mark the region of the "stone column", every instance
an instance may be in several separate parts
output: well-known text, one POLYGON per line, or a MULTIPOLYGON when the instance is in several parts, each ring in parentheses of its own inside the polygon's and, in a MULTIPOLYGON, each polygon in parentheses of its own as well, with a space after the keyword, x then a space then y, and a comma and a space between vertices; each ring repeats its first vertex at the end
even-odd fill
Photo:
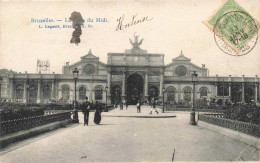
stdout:
POLYGON ((245 83, 242 83, 242 102, 244 102, 244 97, 245 93, 244 88, 245 83))
POLYGON ((218 94, 218 75, 216 75, 215 80, 215 95, 217 98, 218 94))
POLYGON ((257 74, 255 77, 255 99, 254 99, 256 103, 258 100, 258 84, 259 82, 257 74))
POLYGON ((146 71, 145 74, 145 79, 144 92, 144 96, 145 100, 149 101, 148 100, 148 79, 149 81, 148 76, 148 71, 146 71))
POLYGON ((218 83, 215 83, 215 95, 217 98, 218 94, 218 83))
POLYGON ((92 99, 94 101, 92 94, 93 90, 92 85, 89 91, 89 101, 92 102, 92 99))
POLYGON ((245 85, 244 81, 245 83, 244 75, 242 75, 242 102, 244 102, 245 88, 244 90, 245 85))
POLYGON ((257 102, 258 100, 258 83, 255 83, 255 96, 254 101, 257 102))
POLYGON ((104 88, 102 96, 102 103, 106 103, 106 90, 104 88))
POLYGON ((107 84, 108 88, 107 93, 108 96, 111 96, 111 71, 108 71, 107 80, 107 84))
POLYGON ((122 74, 122 93, 121 98, 122 96, 122 101, 125 101, 125 95, 126 97, 125 92, 125 86, 126 82, 125 77, 126 79, 125 75, 125 71, 123 71, 122 74))
POLYGON ((162 97, 163 93, 162 95, 163 92, 164 80, 164 73, 163 69, 161 69, 160 76, 160 92, 159 96, 162 97))
POLYGON ((55 94, 55 93, 54 90, 55 92, 54 86, 55 86, 54 82, 56 81, 52 81, 51 90, 51 99, 54 100, 55 94))
POLYGON ((39 79, 38 84, 37 97, 37 103, 40 103, 41 101, 41 81, 39 79))
POLYGON ((231 83, 229 83, 229 98, 231 98, 231 83))
POLYGON ((27 83, 28 82, 24 81, 24 85, 23 98, 23 103, 26 103, 27 101, 27 83))
POLYGON ((11 102, 14 102, 13 91, 13 79, 10 79, 10 88, 9 90, 10 96, 9 95, 11 102))
POLYGON ((107 80, 107 88, 108 86, 107 93, 107 104, 111 104, 111 71, 112 70, 108 69, 107 80))
POLYGON ((180 102, 181 100, 181 84, 178 84, 178 93, 177 91, 178 95, 178 99, 177 102, 180 102))

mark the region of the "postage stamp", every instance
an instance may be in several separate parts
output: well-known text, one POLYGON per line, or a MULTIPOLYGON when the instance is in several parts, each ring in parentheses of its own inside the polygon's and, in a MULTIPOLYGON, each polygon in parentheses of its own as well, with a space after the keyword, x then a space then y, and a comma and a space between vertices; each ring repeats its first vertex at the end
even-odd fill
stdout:
POLYGON ((250 52, 254 48, 256 44, 258 39, 258 35, 259 23, 247 12, 236 2, 233 0, 227 0, 209 19, 203 22, 214 34, 214 38, 217 45, 222 51, 230 55, 239 56, 244 55, 250 52))

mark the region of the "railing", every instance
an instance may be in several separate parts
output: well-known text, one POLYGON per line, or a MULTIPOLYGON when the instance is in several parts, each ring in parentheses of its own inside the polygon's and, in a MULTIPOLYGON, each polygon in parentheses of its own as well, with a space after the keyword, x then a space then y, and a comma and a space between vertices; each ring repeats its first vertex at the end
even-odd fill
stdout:
POLYGON ((16 132, 23 130, 29 129, 35 127, 58 121, 67 120, 67 119, 71 119, 71 113, 69 112, 65 112, 61 113, 47 115, 44 115, 31 117, 20 119, 11 120, 7 121, 4 121, 0 123, 0 134, 1 136, 16 132))
POLYGON ((227 128, 244 133, 250 135, 257 137, 260 137, 260 125, 243 122, 233 120, 222 118, 220 118, 224 116, 217 114, 210 114, 212 115, 206 114, 199 114, 199 116, 198 120, 206 122, 212 124, 227 128))
MULTIPOLYGON (((178 108, 178 107, 177 105, 173 106, 175 105, 166 105, 165 108, 166 111, 190 111, 192 110, 191 106, 189 109, 189 107, 185 108, 184 107, 178 108)), ((195 111, 198 112, 209 112, 222 113, 226 111, 222 109, 197 109, 196 107, 195 111)), ((162 108, 162 106, 157 106, 160 108, 162 108)))

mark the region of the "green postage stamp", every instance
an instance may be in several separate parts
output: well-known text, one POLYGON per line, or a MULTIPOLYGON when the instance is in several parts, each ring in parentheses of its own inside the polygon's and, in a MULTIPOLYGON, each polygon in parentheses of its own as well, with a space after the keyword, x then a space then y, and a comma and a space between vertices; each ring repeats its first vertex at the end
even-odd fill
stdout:
POLYGON ((209 17, 209 19, 203 22, 210 30, 214 32, 214 38, 219 48, 224 52, 230 55, 240 56, 249 53, 253 49, 256 44, 258 39, 258 35, 259 23, 246 11, 239 4, 233 0, 227 0, 213 15, 209 17))

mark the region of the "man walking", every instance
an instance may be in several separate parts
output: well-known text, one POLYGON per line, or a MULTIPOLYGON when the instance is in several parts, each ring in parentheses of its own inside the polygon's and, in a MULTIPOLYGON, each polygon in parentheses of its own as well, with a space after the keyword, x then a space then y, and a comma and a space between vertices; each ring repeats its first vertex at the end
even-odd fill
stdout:
POLYGON ((151 115, 153 110, 158 114, 160 113, 157 111, 156 104, 157 102, 154 97, 151 99, 151 109, 150 113, 151 115))
POLYGON ((86 123, 87 126, 88 125, 89 117, 90 108, 90 104, 88 100, 88 98, 86 95, 85 102, 83 104, 82 109, 83 115, 84 113, 84 127, 86 123))

